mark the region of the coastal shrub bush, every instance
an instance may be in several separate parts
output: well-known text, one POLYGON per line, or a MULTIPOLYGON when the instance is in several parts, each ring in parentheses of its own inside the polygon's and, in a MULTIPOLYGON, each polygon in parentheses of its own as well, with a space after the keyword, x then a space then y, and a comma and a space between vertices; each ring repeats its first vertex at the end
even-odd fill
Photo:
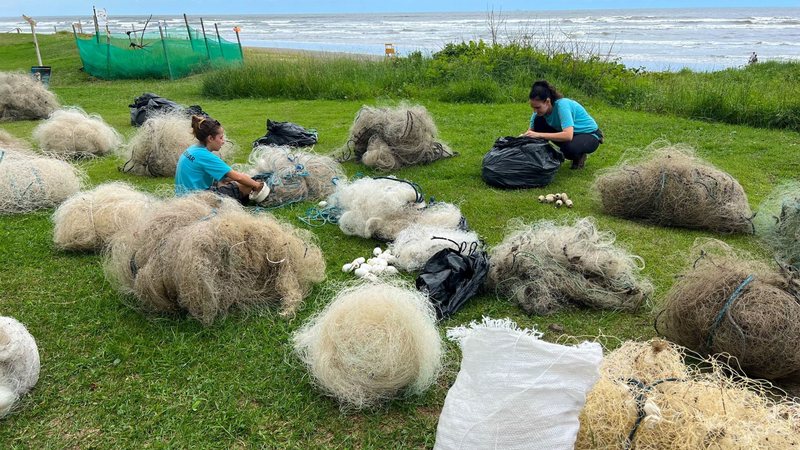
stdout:
POLYGON ((459 103, 499 103, 503 101, 512 101, 515 99, 503 96, 500 87, 497 82, 491 79, 477 80, 456 81, 444 87, 439 96, 439 100, 446 102, 459 103))

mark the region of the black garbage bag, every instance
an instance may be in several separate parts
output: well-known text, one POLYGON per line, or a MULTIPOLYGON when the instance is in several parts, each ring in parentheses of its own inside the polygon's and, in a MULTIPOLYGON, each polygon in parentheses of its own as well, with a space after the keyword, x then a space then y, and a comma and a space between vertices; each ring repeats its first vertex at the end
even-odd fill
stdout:
POLYGON ((483 158, 482 171, 482 177, 486 183, 492 186, 503 188, 528 188, 545 186, 551 183, 565 157, 547 141, 542 139, 526 137, 508 137, 498 138, 493 147, 483 158))
POLYGON ((489 270, 489 263, 487 253, 474 244, 467 250, 464 244, 460 245, 459 250, 451 248, 446 248, 438 252, 427 261, 416 281, 417 289, 427 293, 436 311, 438 320, 447 318, 457 311, 471 298, 475 295, 484 282, 489 270))
POLYGON ((129 105, 131 114, 131 126, 141 127, 152 113, 158 112, 181 111, 185 112, 187 116, 194 115, 208 116, 199 105, 194 105, 185 107, 175 102, 151 93, 145 93, 134 99, 133 103, 129 105))
POLYGON ((253 142, 253 147, 261 145, 281 146, 302 147, 314 146, 317 142, 317 134, 316 130, 310 129, 306 129, 299 125, 289 122, 274 122, 268 119, 267 122, 267 134, 253 142))

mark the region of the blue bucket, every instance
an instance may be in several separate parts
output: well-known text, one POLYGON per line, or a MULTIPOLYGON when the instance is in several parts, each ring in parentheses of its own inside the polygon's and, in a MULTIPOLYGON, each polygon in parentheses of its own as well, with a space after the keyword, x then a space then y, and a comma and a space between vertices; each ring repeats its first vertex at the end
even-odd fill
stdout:
POLYGON ((44 87, 48 87, 51 74, 51 66, 31 66, 31 73, 34 78, 43 83, 44 87))

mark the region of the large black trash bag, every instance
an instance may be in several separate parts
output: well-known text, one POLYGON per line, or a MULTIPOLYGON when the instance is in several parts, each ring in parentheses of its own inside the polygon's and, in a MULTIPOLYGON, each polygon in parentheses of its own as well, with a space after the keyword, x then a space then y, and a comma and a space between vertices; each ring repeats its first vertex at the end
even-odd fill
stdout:
POLYGON ((546 186, 552 181, 565 157, 547 141, 542 139, 526 137, 508 137, 498 138, 493 147, 483 158, 482 171, 482 177, 486 183, 492 186, 503 188, 528 188, 546 186))
POLYGON ((299 125, 289 122, 274 122, 268 119, 267 122, 267 134, 253 142, 253 147, 261 145, 281 146, 302 147, 314 146, 317 142, 317 134, 316 130, 310 129, 306 129, 299 125))
POLYGON ((484 282, 489 270, 488 254, 475 243, 467 250, 465 243, 461 243, 458 250, 451 248, 446 248, 433 255, 426 263, 416 281, 416 288, 423 292, 427 292, 437 314, 439 320, 448 318, 457 311, 471 298, 475 295, 484 282))
POLYGON ((182 111, 189 115, 195 115, 208 116, 199 105, 194 105, 185 107, 175 102, 151 93, 145 93, 134 99, 133 103, 129 105, 131 114, 131 126, 141 127, 151 115, 156 112, 182 111))

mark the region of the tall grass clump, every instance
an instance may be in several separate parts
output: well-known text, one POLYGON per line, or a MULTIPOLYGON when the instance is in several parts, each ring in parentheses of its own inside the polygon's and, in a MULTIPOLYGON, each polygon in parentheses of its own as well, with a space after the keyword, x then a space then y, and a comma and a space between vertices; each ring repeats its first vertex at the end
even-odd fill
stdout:
POLYGON ((402 84, 409 80, 413 81, 413 74, 405 73, 390 61, 363 59, 348 57, 321 57, 301 56, 294 59, 257 60, 238 67, 229 68, 210 73, 204 78, 202 90, 205 95, 225 99, 253 97, 260 98, 325 99, 363 99, 393 91, 402 90, 402 84))
POLYGON ((785 128, 800 131, 800 63, 764 62, 741 68, 732 68, 720 71, 703 73, 684 70, 678 72, 646 73, 628 80, 626 89, 615 96, 609 96, 606 100, 613 104, 643 111, 674 114, 691 118, 768 128, 785 128), (634 95, 635 91, 646 95, 634 95))

